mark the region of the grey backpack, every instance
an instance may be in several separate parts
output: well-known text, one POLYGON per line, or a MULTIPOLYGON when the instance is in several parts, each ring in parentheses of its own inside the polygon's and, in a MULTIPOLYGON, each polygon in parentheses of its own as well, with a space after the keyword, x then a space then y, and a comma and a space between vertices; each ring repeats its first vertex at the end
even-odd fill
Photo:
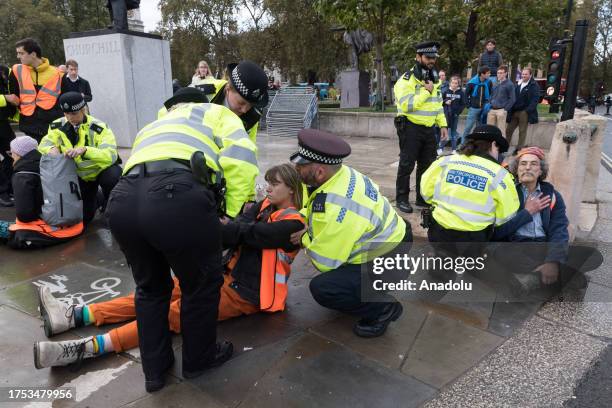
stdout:
POLYGON ((51 155, 47 154, 42 156, 40 162, 40 173, 44 203, 42 207, 42 218, 48 224, 54 226, 69 226, 77 224, 83 220, 83 203, 78 181, 74 160, 61 155, 51 155))

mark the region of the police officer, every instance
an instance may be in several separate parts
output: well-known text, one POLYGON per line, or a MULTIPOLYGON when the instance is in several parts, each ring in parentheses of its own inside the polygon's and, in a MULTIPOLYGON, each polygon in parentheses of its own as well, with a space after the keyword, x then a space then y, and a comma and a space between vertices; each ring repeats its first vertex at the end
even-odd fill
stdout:
POLYGON ((432 223, 428 230, 429 242, 486 242, 490 240, 494 227, 503 224, 514 216, 519 207, 519 200, 512 175, 498 163, 499 154, 508 151, 509 144, 497 127, 490 125, 479 125, 467 138, 467 142, 458 150, 459 154, 442 157, 435 161, 423 175, 421 181, 421 192, 425 200, 433 206, 432 223))
MULTIPOLYGON (((136 285, 135 304, 146 391, 156 391, 164 386, 164 374, 173 364, 171 337, 167 319, 173 285, 171 269, 179 280, 182 294, 181 313, 181 327, 183 342, 183 377, 193 378, 201 374, 208 368, 219 365, 229 359, 233 350, 232 343, 216 343, 216 325, 221 286, 223 282, 221 258, 221 231, 215 198, 210 185, 201 184, 191 169, 190 161, 194 152, 199 151, 204 155, 203 163, 215 176, 210 182, 219 183, 226 164, 223 154, 234 145, 220 148, 217 142, 232 137, 238 140, 250 141, 239 118, 228 109, 220 105, 177 102, 172 105, 165 116, 144 127, 137 136, 123 176, 113 191, 106 211, 111 230, 131 266, 136 285)), ((235 194, 237 186, 228 181, 227 194, 234 200, 239 196, 235 194)))
POLYGON ((251 140, 255 143, 258 125, 263 109, 267 104, 269 99, 267 87, 268 83, 268 79, 263 69, 252 61, 242 61, 237 64, 229 64, 228 69, 229 79, 210 79, 204 80, 202 85, 196 87, 200 89, 207 95, 211 103, 222 105, 227 107, 240 117, 243 122, 245 130, 249 133, 251 140))
POLYGON ((62 154, 75 160, 80 189, 83 200, 83 221, 86 225, 94 218, 96 210, 100 204, 97 199, 98 187, 101 187, 105 202, 121 176, 115 136, 109 126, 90 115, 86 114, 86 103, 81 93, 75 92, 68 92, 60 95, 59 102, 65 117, 53 121, 50 125, 47 135, 43 137, 39 145, 39 151, 43 154, 62 154))
POLYGON ((382 335, 391 321, 397 320, 402 313, 402 305, 389 295, 386 302, 363 302, 361 298, 361 265, 392 250, 402 241, 412 241, 411 228, 395 211, 373 182, 366 176, 349 167, 342 165, 342 160, 351 153, 350 146, 338 136, 318 130, 304 129, 298 133, 299 150, 291 158, 302 180, 308 187, 308 196, 305 209, 308 227, 296 235, 301 237, 301 242, 313 264, 322 273, 310 282, 310 290, 315 300, 322 306, 357 316, 361 318, 354 326, 354 333, 363 337, 374 337, 382 335))
POLYGON ((406 213, 411 213, 413 209, 409 202, 410 182, 410 177, 416 163, 417 167, 416 180, 416 206, 426 206, 419 190, 421 176, 434 160, 436 156, 436 138, 434 125, 441 128, 441 140, 447 140, 447 125, 442 105, 441 84, 435 66, 440 46, 439 42, 430 41, 421 43, 416 46, 416 65, 399 79, 394 87, 394 94, 398 113, 395 120, 395 124, 399 138, 400 154, 396 185, 396 196, 397 208, 406 213))

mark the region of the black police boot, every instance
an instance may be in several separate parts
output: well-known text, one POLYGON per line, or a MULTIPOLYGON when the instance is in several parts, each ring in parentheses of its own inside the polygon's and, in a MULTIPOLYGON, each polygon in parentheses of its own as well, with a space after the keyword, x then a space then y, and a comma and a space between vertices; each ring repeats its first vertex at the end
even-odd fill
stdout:
MULTIPOLYGON (((165 374, 162 374, 162 376, 158 378, 149 379, 145 379, 145 388, 148 393, 152 393, 161 390, 165 385, 165 374)), ((171 358, 163 372, 164 373, 170 369, 173 365, 175 360, 173 354, 171 354, 171 358)))
POLYGON ((233 344, 228 341, 224 341, 224 342, 216 344, 216 351, 215 358, 208 364, 200 370, 192 371, 187 370, 183 369, 182 374, 184 378, 188 379, 192 379, 197 377, 203 374, 207 370, 211 368, 217 367, 229 360, 233 353, 233 344))
POLYGON ((400 302, 396 302, 390 304, 384 308, 383 312, 376 318, 372 320, 362 319, 355 324, 353 328, 354 333, 358 336, 368 338, 380 336, 384 334, 390 322, 395 321, 400 317, 403 312, 403 308, 400 302))
POLYGON ((417 207, 429 207, 429 203, 428 205, 421 197, 417 197, 416 202, 417 203, 415 203, 417 207))
POLYGON ((0 206, 3 207, 13 207, 14 205, 14 201, 13 201, 8 193, 1 193, 0 196, 0 206))
POLYGON ((412 207, 408 201, 397 201, 397 208, 401 211, 405 213, 411 213, 413 212, 413 208, 412 207))

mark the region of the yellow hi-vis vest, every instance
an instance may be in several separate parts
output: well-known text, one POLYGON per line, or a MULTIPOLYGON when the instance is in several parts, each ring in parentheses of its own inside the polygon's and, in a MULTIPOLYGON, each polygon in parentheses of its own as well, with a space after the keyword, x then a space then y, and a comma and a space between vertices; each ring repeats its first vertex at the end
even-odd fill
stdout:
POLYGON ((227 215, 234 217, 239 213, 244 203, 255 194, 255 179, 259 172, 257 162, 257 147, 249 138, 238 116, 223 106, 212 104, 186 104, 173 109, 161 118, 144 127, 138 134, 132 149, 132 155, 125 166, 124 173, 137 164, 152 161, 170 159, 189 160, 195 151, 202 151, 206 158, 206 162, 210 169, 226 178, 226 209, 227 215))
POLYGON ((510 220, 515 214, 519 207, 519 200, 512 175, 505 169, 493 161, 476 155, 451 155, 439 158, 426 170, 421 179, 420 190, 425 201, 434 205, 433 216, 437 223, 447 229, 462 231, 480 231, 493 224, 498 226, 510 220))
POLYGON ((53 147, 57 147, 61 153, 65 153, 69 149, 80 147, 87 147, 85 154, 75 157, 74 159, 78 176, 85 181, 92 181, 96 179, 101 172, 109 167, 117 161, 118 157, 116 141, 115 136, 111 129, 104 123, 92 116, 86 114, 85 121, 78 127, 78 139, 77 143, 73 145, 67 136, 67 132, 71 131, 72 125, 65 117, 57 119, 50 124, 47 135, 42 138, 38 150, 43 154, 48 154, 53 147))
POLYGON ((388 252, 397 246, 403 240, 406 230, 405 223, 379 191, 378 186, 367 177, 347 166, 343 166, 334 176, 310 194, 306 207, 303 211, 306 216, 308 224, 308 233, 303 235, 302 242, 306 253, 319 271, 326 272, 346 264, 362 264, 388 252))
POLYGON ((443 100, 440 89, 441 82, 434 83, 433 89, 431 93, 424 87, 425 83, 419 80, 409 71, 402 76, 396 83, 394 87, 394 93, 397 110, 397 116, 406 116, 409 121, 415 124, 430 127, 436 125, 440 127, 447 127, 447 124, 443 109, 443 100))

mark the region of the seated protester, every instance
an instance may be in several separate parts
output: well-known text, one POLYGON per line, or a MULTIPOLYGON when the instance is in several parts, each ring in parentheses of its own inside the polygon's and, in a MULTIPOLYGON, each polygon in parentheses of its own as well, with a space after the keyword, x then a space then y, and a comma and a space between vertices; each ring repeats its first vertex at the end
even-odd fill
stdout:
POLYGON ((104 207, 112 190, 117 183, 122 173, 114 134, 108 126, 94 117, 86 114, 85 109, 85 101, 82 95, 76 92, 68 92, 60 96, 59 100, 60 106, 64 113, 64 117, 53 121, 46 136, 41 140, 39 151, 43 154, 62 154, 75 160, 80 189, 83 199, 83 219, 85 226, 92 220, 98 207, 104 207), (99 186, 101 186, 104 197, 104 203, 98 203, 97 196, 99 186))
POLYGON ((40 163, 41 155, 37 149, 38 145, 35 139, 29 136, 21 136, 16 138, 10 143, 11 153, 13 160, 13 171, 12 182, 14 193, 16 213, 16 222, 8 227, 7 245, 15 249, 48 246, 64 242, 82 233, 83 229, 83 223, 79 223, 73 226, 65 227, 50 226, 41 219, 43 200, 43 193, 40 175, 40 163))
MULTIPOLYGON (((296 170, 288 163, 270 168, 264 177, 268 183, 267 198, 257 203, 233 221, 223 218, 223 246, 238 248, 226 266, 223 285, 221 289, 218 320, 224 320, 242 315, 247 315, 262 311, 273 312, 284 310, 291 265, 300 248, 290 242, 290 235, 304 228, 303 218, 297 210, 302 204, 302 187, 296 170)), ((39 290, 41 310, 46 335, 51 336, 73 328, 93 324, 97 326, 127 321, 131 322, 101 335, 75 340, 55 342, 36 342, 34 349, 35 366, 39 368, 66 365, 77 361, 82 358, 92 358, 112 351, 119 352, 138 347, 138 333, 133 294, 106 302, 84 306, 67 306, 54 298, 48 288, 44 287, 39 290)), ((177 281, 174 277, 174 285, 168 319, 170 328, 175 334, 180 332, 181 291, 177 281)))
POLYGON ((515 159, 510 162, 510 170, 518 182, 516 186, 520 203, 519 210, 513 218, 495 229, 493 240, 498 241, 547 243, 543 245, 527 245, 517 246, 516 251, 504 249, 499 255, 503 257, 513 258, 513 273, 527 273, 532 272, 538 274, 542 284, 549 285, 559 281, 560 265, 567 261, 569 236, 568 231, 569 222, 566 213, 566 208, 561 194, 555 190, 553 185, 544 181, 547 177, 548 167, 543 150, 538 147, 523 147, 517 154, 515 159))

